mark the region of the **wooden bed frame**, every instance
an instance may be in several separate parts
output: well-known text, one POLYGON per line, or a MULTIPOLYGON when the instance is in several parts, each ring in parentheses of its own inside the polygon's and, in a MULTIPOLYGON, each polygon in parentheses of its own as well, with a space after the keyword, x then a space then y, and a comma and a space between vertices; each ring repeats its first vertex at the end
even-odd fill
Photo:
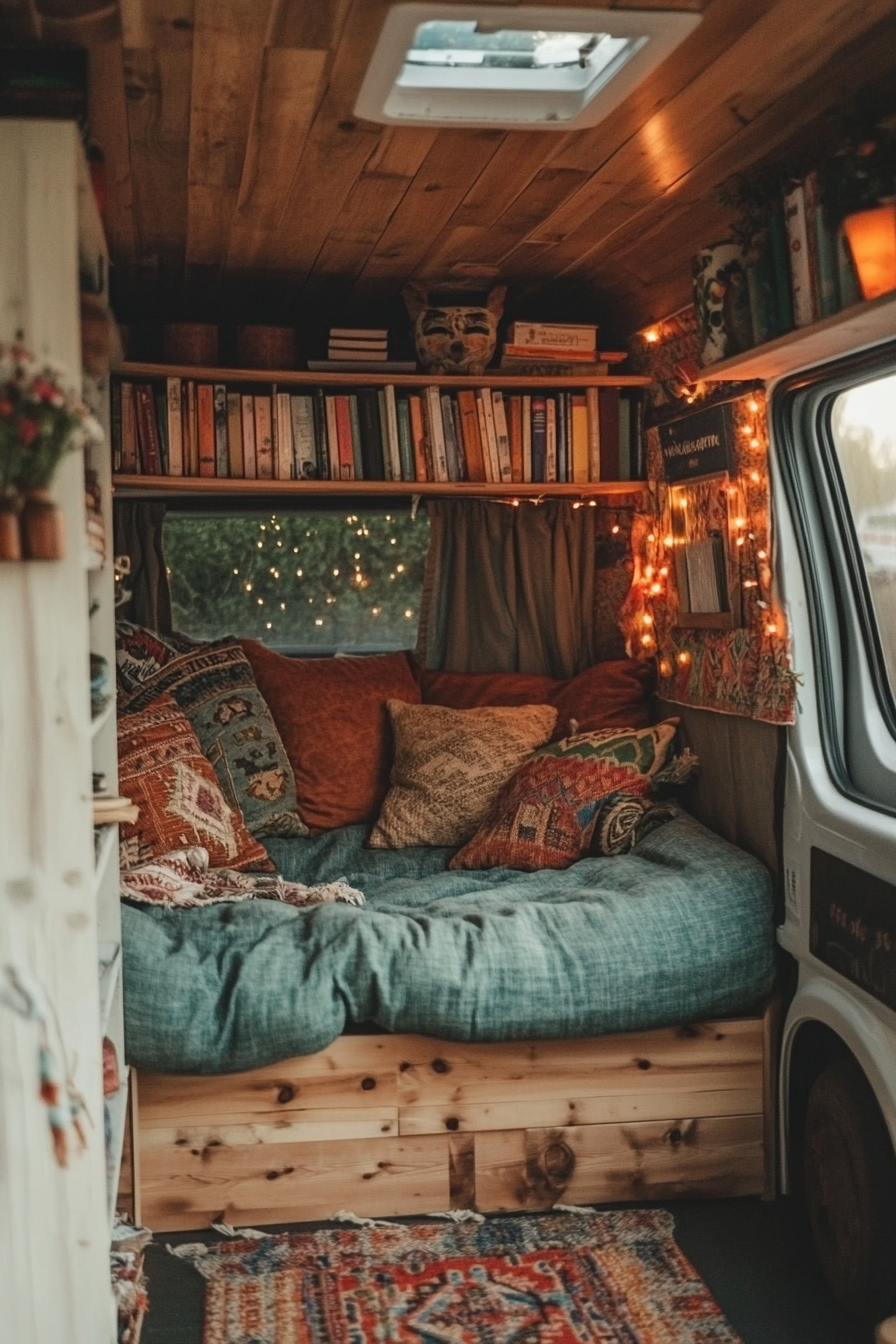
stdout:
POLYGON ((128 1168, 121 1197, 138 1220, 156 1231, 197 1229, 217 1221, 255 1225, 331 1218, 341 1208, 365 1216, 413 1215, 455 1209, 487 1211, 544 1209, 562 1203, 775 1194, 774 1085, 778 1013, 775 999, 761 1011, 744 1017, 589 1039, 471 1045, 445 1042, 417 1035, 357 1034, 341 1036, 326 1050, 241 1074, 207 1077, 141 1073, 134 1077, 134 1111, 128 1168))

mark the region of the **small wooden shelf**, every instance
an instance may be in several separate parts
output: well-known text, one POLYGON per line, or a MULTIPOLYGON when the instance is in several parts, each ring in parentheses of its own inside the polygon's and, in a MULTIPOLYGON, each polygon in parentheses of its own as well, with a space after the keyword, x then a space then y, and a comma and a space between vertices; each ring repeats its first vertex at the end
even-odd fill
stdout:
POLYGON ((317 387, 382 387, 388 384, 403 387, 426 387, 431 386, 467 388, 489 387, 502 389, 522 388, 632 387, 649 386, 651 378, 637 375, 575 376, 539 376, 502 374, 497 371, 488 371, 481 375, 395 374, 383 373, 321 373, 293 370, 251 370, 232 368, 177 366, 149 363, 125 362, 115 372, 122 379, 177 377, 203 382, 270 383, 317 387))
POLYGON ((896 337, 896 291, 852 306, 807 327, 799 328, 751 350, 707 367, 700 372, 700 381, 732 381, 771 380, 896 337))
POLYGON ((349 481, 320 480, 308 481, 243 479, 199 477, 116 475, 113 479, 114 492, 120 496, 143 497, 180 495, 193 497, 218 496, 268 497, 282 495, 296 498, 330 496, 392 496, 403 495, 514 498, 567 497, 578 498, 643 492, 647 484, 642 480, 571 483, 529 483, 505 484, 482 482, 423 482, 355 480, 349 481))

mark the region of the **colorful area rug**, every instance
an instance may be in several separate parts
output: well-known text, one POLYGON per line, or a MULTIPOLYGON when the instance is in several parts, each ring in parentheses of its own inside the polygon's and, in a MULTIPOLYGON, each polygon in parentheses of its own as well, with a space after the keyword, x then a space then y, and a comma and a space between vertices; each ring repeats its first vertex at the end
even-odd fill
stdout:
POLYGON ((286 1234, 176 1249, 207 1278, 203 1344, 741 1344, 709 1292, 673 1240, 673 1219, 666 1211, 627 1210, 602 1213, 496 1217, 480 1225, 398 1224, 286 1234))

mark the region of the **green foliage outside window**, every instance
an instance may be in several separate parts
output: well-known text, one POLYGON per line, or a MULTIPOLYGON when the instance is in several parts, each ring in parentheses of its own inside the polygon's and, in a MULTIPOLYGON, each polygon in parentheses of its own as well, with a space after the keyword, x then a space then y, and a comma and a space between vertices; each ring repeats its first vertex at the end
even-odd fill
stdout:
POLYGON ((175 630, 206 639, 231 634, 256 638, 273 647, 298 650, 381 650, 414 647, 430 526, 424 509, 413 519, 409 513, 316 512, 231 516, 168 515, 162 541, 171 584, 175 630))

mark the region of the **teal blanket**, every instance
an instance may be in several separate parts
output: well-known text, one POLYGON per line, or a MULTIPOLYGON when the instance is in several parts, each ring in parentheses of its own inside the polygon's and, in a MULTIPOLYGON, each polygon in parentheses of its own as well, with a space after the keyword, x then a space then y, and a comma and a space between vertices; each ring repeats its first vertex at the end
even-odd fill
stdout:
POLYGON ((584 859, 564 871, 447 871, 448 850, 368 851, 364 827, 352 827, 314 839, 270 840, 267 846, 284 877, 309 883, 343 877, 366 894, 367 906, 330 905, 301 909, 261 900, 176 911, 123 904, 123 968, 127 1056, 130 1064, 158 1071, 210 1074, 244 1070, 326 1048, 351 1022, 463 1041, 569 1038, 669 1024, 744 1010, 771 988, 774 968, 771 882, 764 866, 683 814, 649 834, 627 857, 584 859))

